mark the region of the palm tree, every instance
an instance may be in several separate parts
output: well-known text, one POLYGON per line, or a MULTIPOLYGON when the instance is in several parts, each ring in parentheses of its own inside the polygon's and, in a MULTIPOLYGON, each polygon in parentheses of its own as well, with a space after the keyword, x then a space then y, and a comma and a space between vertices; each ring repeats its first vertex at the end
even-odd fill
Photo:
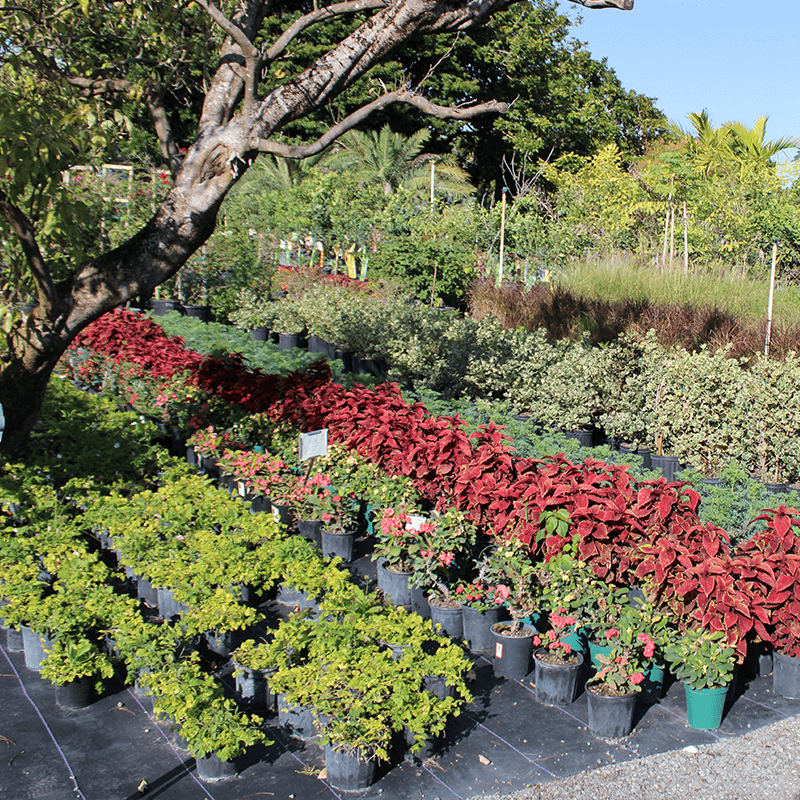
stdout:
POLYGON ((706 176, 718 171, 729 171, 736 167, 774 167, 771 158, 787 149, 800 146, 800 139, 793 137, 785 137, 775 140, 766 140, 766 124, 769 118, 765 116, 758 117, 752 128, 734 120, 715 128, 705 110, 699 113, 689 113, 688 118, 695 131, 687 131, 673 123, 672 131, 686 147, 698 170, 706 176))
POLYGON ((273 191, 288 192, 300 183, 310 170, 321 160, 322 156, 314 156, 301 160, 291 160, 268 155, 259 158, 242 180, 237 190, 242 193, 273 191))
POLYGON ((430 161, 434 161, 436 165, 436 187, 445 193, 456 196, 469 196, 475 191, 469 183, 467 173, 455 164, 453 156, 439 156, 421 151, 431 135, 427 129, 422 129, 409 136, 392 132, 387 124, 379 132, 351 130, 340 139, 338 148, 325 157, 325 165, 332 169, 351 172, 361 185, 380 184, 387 195, 394 194, 401 186, 412 191, 422 193, 430 187, 430 161))

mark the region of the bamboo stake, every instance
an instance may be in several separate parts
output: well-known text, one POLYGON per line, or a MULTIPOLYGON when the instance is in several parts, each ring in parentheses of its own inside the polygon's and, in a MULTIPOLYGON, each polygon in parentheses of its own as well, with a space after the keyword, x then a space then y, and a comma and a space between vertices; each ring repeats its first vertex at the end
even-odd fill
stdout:
POLYGON ((685 199, 683 202, 683 230, 684 252, 684 274, 688 276, 689 268, 688 243, 688 224, 687 205, 685 199))
POLYGON ((503 278, 504 252, 504 243, 506 208, 506 199, 508 191, 507 187, 504 187, 502 192, 501 205, 501 226, 499 252, 498 279, 498 285, 502 284, 503 278))
POLYGON ((773 245, 768 305, 767 316, 767 322, 764 353, 765 357, 768 357, 771 343, 771 333, 773 312, 774 292, 776 271, 777 253, 777 240, 773 245))

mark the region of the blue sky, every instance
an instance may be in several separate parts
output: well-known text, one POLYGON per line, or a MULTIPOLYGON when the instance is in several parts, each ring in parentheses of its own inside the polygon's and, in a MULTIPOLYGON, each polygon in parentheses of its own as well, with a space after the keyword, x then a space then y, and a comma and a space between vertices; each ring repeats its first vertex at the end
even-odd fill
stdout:
POLYGON ((583 17, 583 24, 573 27, 574 36, 585 43, 595 59, 605 58, 625 87, 656 99, 656 107, 685 128, 689 126, 686 115, 706 108, 715 126, 734 119, 751 126, 759 115, 768 115, 767 139, 800 135, 800 0, 697 0, 688 3, 671 0, 636 0, 632 12, 585 9, 566 0, 559 0, 560 8, 572 18, 583 17))

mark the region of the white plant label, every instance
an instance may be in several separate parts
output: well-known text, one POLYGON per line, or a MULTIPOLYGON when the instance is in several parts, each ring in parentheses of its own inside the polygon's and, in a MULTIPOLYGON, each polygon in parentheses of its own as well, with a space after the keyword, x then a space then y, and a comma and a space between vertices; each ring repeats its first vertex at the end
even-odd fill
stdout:
POLYGON ((326 455, 328 450, 328 428, 300 434, 299 441, 299 461, 301 462, 326 455))
POLYGON ((502 659, 503 655, 503 644, 499 642, 497 642, 495 646, 495 657, 499 659, 502 659))

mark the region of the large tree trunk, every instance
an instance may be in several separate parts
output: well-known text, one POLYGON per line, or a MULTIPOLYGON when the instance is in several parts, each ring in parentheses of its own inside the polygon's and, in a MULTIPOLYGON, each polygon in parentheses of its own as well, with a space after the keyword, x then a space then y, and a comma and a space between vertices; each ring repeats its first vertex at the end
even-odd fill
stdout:
POLYGON ((219 207, 234 179, 230 162, 220 156, 220 147, 211 145, 197 154, 193 162, 185 164, 159 210, 143 229, 120 247, 84 265, 68 280, 59 285, 54 298, 40 297, 39 305, 32 314, 22 318, 7 337, 8 350, 0 356, 0 398, 5 418, 5 428, 0 446, 0 454, 14 455, 21 450, 40 412, 46 386, 58 361, 80 331, 101 315, 138 295, 148 293, 176 273, 213 232, 219 207))

